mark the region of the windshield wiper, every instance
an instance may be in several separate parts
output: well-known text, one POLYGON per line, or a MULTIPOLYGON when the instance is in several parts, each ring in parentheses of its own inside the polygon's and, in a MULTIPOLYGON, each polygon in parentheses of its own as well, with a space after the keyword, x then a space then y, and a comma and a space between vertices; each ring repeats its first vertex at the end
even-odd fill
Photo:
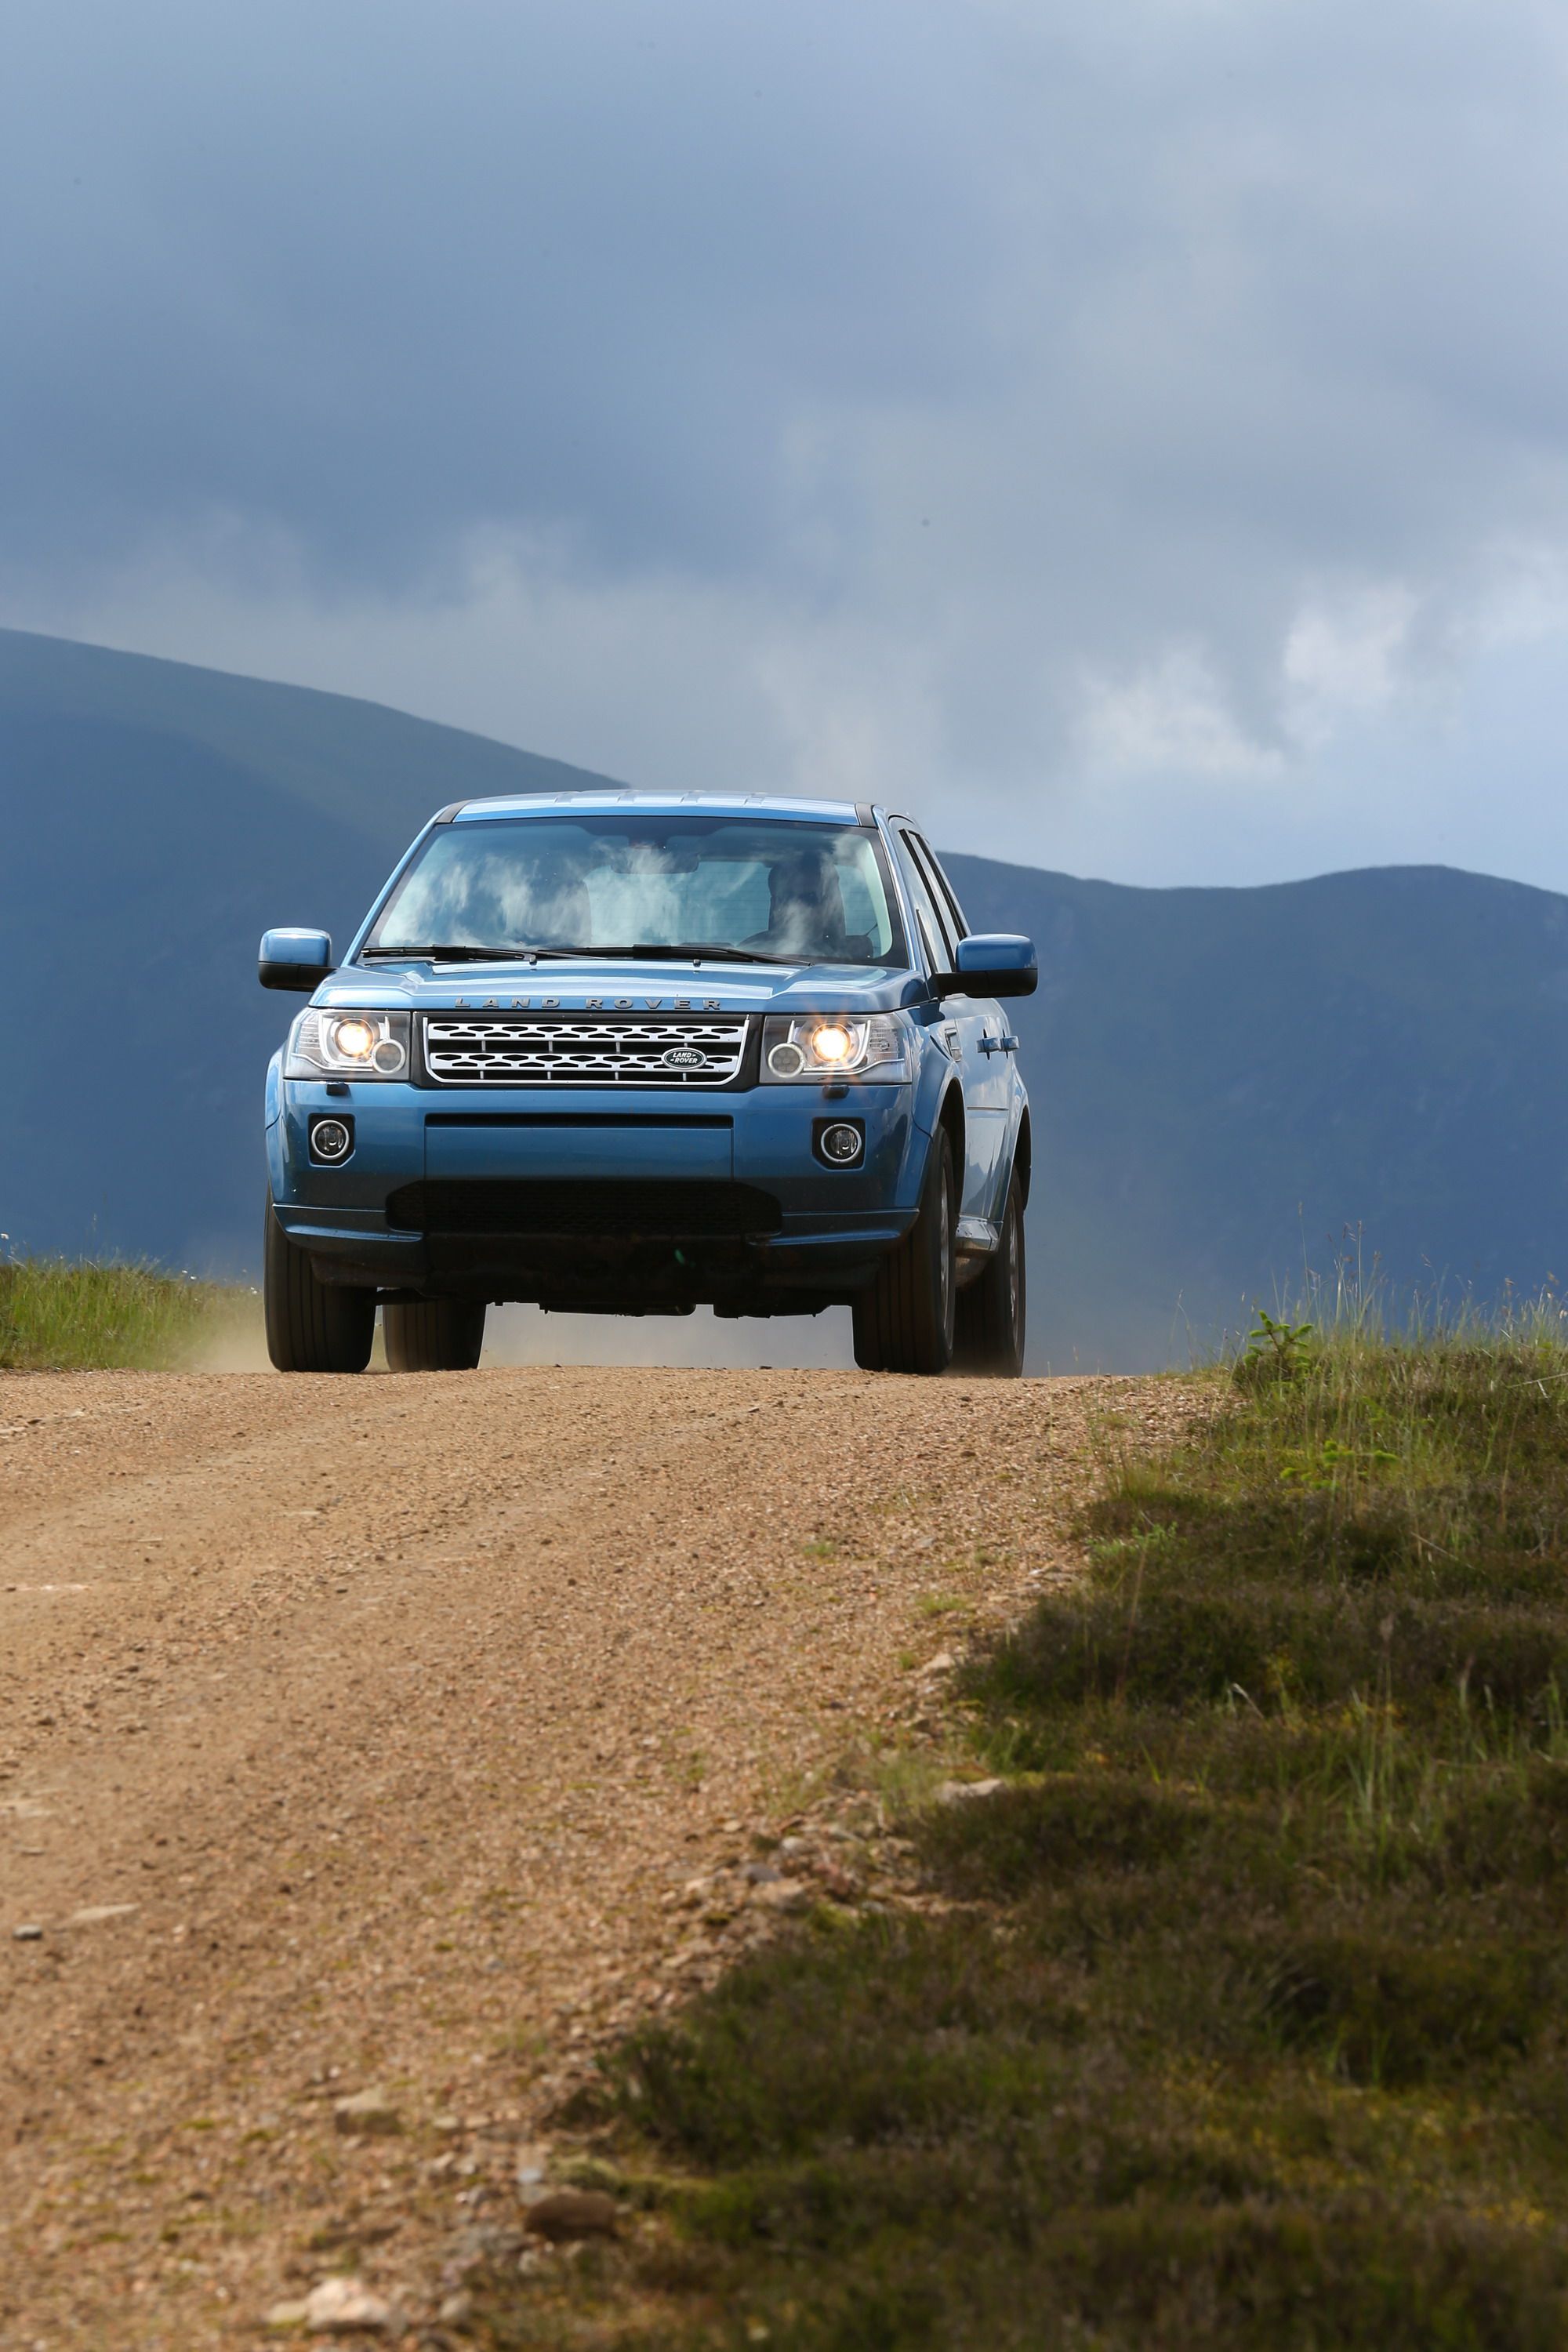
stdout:
POLYGON ((720 961, 779 965, 794 965, 816 961, 803 956, 786 957, 767 954, 730 945, 688 941, 670 943, 638 943, 627 950, 600 950, 608 953, 626 953, 651 960, 689 960, 695 961, 720 961))
POLYGON ((424 944, 411 947, 371 946, 361 950, 361 959, 378 958, 450 962, 511 961, 567 959, 572 961, 598 951, 588 950, 521 946, 484 947, 467 944, 424 944))

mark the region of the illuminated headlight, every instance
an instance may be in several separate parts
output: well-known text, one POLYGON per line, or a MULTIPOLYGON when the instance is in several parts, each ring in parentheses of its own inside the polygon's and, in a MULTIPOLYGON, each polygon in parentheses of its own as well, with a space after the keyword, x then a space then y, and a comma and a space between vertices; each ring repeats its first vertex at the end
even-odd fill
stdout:
POLYGON ((852 1077, 858 1081, 903 1082, 912 1074, 912 1024, 906 1013, 859 1015, 771 1016, 764 1022, 762 1055, 762 1076, 764 1082, 806 1081, 852 1077))
POLYGON ((310 1008, 300 1014, 293 1026, 285 1059, 285 1075, 292 1079, 320 1076, 394 1079, 405 1075, 409 1061, 410 1015, 406 1011, 368 1012, 310 1008))

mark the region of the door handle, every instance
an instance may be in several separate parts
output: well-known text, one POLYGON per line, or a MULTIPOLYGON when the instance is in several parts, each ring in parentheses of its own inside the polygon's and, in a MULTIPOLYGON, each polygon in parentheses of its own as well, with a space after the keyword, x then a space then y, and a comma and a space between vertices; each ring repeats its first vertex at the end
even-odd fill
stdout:
POLYGON ((1016 1054, 1019 1048, 1019 1038, 1014 1034, 1005 1034, 1000 1041, 1002 1050, 1008 1054, 1016 1054))
POLYGON ((983 1034, 979 1041, 980 1050, 988 1056, 996 1052, 1009 1050, 1008 1042, 1005 1038, 994 1038, 988 1034, 983 1034))

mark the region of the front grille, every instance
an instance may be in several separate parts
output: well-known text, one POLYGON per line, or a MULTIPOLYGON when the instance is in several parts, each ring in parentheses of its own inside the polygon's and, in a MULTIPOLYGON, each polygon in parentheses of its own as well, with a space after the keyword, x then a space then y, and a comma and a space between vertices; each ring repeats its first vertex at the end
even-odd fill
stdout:
POLYGON ((778 1232, 783 1219, 777 1199, 755 1187, 728 1181, 690 1180, 609 1180, 450 1179, 412 1183, 394 1194, 386 1204, 389 1225, 416 1232, 496 1236, 673 1240, 731 1238, 778 1232))
POLYGON ((424 1031, 426 1068, 433 1081, 445 1085, 563 1083, 653 1086, 715 1086, 733 1081, 741 1071, 748 1034, 745 1015, 702 1018, 595 1018, 576 1019, 459 1017, 426 1016, 424 1031))

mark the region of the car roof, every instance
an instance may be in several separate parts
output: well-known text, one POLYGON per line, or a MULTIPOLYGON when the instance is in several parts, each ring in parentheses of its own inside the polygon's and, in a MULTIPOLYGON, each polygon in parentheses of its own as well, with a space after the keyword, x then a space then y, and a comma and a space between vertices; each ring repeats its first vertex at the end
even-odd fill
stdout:
POLYGON ((868 824, 872 821, 872 810, 864 803, 762 793, 661 793, 639 790, 587 787, 559 789, 458 803, 441 812, 442 819, 458 823, 537 815, 550 812, 624 811, 628 813, 739 814, 799 820, 813 819, 847 825, 868 824))

